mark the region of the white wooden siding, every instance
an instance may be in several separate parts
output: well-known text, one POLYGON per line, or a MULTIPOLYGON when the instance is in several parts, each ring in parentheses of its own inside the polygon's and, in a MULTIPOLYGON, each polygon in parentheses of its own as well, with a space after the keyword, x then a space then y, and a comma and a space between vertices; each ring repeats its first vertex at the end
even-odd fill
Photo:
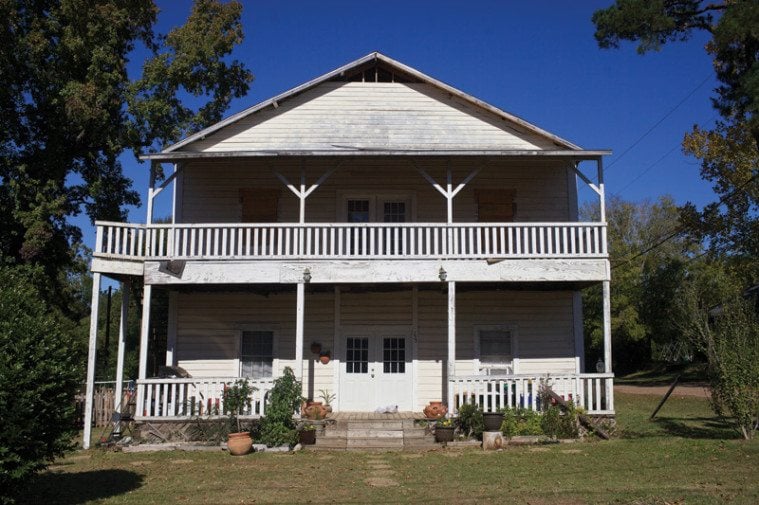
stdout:
MULTIPOLYGON (((474 326, 479 325, 509 325, 517 328, 519 373, 574 373, 575 365, 571 291, 459 291, 457 298, 457 374, 475 374, 472 364, 474 357, 474 326)), ((237 331, 242 325, 275 326, 278 338, 279 373, 285 365, 294 367, 295 292, 286 292, 265 296, 248 293, 182 293, 178 296, 177 339, 178 363, 196 377, 237 376, 237 331)), ((423 408, 429 401, 442 399, 444 390, 443 373, 446 358, 447 298, 444 291, 420 289, 418 300, 418 331, 416 338, 418 364, 416 369, 417 409, 423 408)), ((334 366, 335 333, 333 293, 307 293, 305 306, 304 377, 306 395, 318 397, 319 389, 336 390, 334 366), (323 349, 333 351, 333 360, 327 365, 320 364, 310 352, 310 344, 314 341, 321 343, 323 349)), ((412 325, 412 295, 410 289, 384 292, 345 291, 341 293, 340 325, 347 327, 366 325, 412 325)))
POLYGON ((278 108, 268 107, 229 125, 204 139, 193 142, 179 151, 198 151, 209 152, 282 149, 291 150, 344 150, 348 148, 365 148, 434 150, 439 149, 556 149, 556 145, 546 138, 529 132, 512 122, 484 111, 427 84, 336 82, 327 82, 281 103, 278 108))
MULTIPOLYGON (((274 169, 283 174, 293 183, 299 183, 301 164, 298 160, 263 161, 259 160, 215 160, 187 162, 184 166, 180 201, 185 206, 176 213, 184 223, 211 223, 240 222, 241 212, 238 189, 258 187, 280 189, 278 214, 280 222, 298 222, 299 201, 273 174, 274 169)), ((452 160, 453 182, 459 184, 475 169, 482 167, 481 171, 454 199, 454 222, 477 222, 477 211, 474 191, 478 188, 501 188, 515 190, 516 222, 570 222, 569 200, 571 177, 567 177, 567 161, 534 159, 486 161, 478 158, 452 160)), ((420 222, 446 222, 446 200, 418 173, 411 161, 387 158, 379 159, 344 160, 334 174, 307 198, 305 216, 306 222, 334 222, 338 215, 345 220, 342 208, 345 196, 355 194, 400 195, 414 199, 416 220, 420 222)), ((308 159, 304 165, 308 184, 314 183, 321 175, 335 167, 341 161, 333 159, 308 159)), ((422 159, 412 162, 425 170, 440 183, 445 183, 446 163, 440 160, 422 159)))

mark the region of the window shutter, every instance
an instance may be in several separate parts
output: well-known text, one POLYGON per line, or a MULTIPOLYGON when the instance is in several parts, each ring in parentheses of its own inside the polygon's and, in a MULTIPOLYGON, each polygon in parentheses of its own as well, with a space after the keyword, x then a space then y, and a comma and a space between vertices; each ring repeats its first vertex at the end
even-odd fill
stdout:
POLYGON ((279 190, 275 189, 257 188, 244 188, 239 190, 241 209, 241 222, 254 223, 273 222, 277 222, 278 218, 278 206, 279 190))
POLYGON ((475 196, 477 201, 478 215, 479 222, 509 222, 514 221, 514 216, 516 212, 516 205, 514 202, 514 190, 502 189, 480 189, 475 191, 475 196))

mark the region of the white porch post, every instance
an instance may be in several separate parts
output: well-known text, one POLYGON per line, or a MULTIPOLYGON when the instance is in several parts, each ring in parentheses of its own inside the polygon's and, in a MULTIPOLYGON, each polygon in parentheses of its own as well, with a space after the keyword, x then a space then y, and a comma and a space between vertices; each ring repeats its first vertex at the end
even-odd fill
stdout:
POLYGON ((610 281, 606 280, 602 282, 603 288, 603 324, 604 346, 604 355, 605 373, 612 373, 611 324, 610 289, 610 281))
POLYGON ((177 301, 178 293, 175 291, 170 291, 168 297, 168 310, 167 333, 167 346, 165 360, 166 366, 175 366, 176 350, 175 352, 177 332, 177 301))
POLYGON ((94 390, 98 321, 99 303, 101 280, 101 274, 96 271, 93 275, 91 309, 89 343, 86 384, 86 393, 85 404, 83 448, 88 450, 90 446, 94 390))
POLYGON ((304 280, 297 283, 296 306, 296 337, 295 346, 296 344, 295 354, 296 368, 295 373, 298 379, 302 381, 303 379, 303 353, 304 331, 304 310, 305 288, 304 280))
POLYGON ((157 164, 157 162, 152 161, 150 165, 149 184, 147 196, 146 207, 146 224, 152 224, 153 216, 154 188, 155 184, 156 172, 155 168, 157 164))
POLYGON ((456 344, 456 282, 451 280, 448 284, 448 349, 447 368, 448 390, 447 396, 449 410, 453 411, 452 399, 450 396, 450 379, 455 376, 456 344))
POLYGON ((606 222, 605 199, 605 187, 603 169, 603 159, 599 158, 597 161, 598 192, 599 198, 600 216, 600 220, 603 224, 606 222))
POLYGON ((146 378, 147 370, 148 338, 149 334, 152 285, 146 284, 144 286, 142 305, 142 318, 139 354, 138 385, 137 388, 137 415, 140 415, 140 409, 144 409, 144 388, 139 382, 146 378))
POLYGON ((117 355, 115 394, 114 410, 119 421, 114 421, 114 433, 120 433, 120 421, 123 393, 122 382, 123 384, 123 374, 125 350, 125 345, 127 329, 129 296, 131 285, 131 281, 127 279, 121 283, 121 308, 119 328, 119 335, 117 355))

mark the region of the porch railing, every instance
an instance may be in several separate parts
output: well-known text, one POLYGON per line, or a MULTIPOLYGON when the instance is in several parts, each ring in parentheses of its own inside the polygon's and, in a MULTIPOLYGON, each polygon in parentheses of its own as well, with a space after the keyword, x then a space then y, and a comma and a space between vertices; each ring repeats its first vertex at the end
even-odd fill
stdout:
POLYGON ((606 257, 606 224, 593 222, 565 223, 333 223, 209 224, 156 224, 150 225, 98 222, 94 256, 132 259, 153 258, 190 259, 281 259, 410 259, 439 258, 462 259, 485 258, 521 258, 606 257))
POLYGON ((477 404, 484 412, 494 412, 501 408, 523 408, 536 411, 543 410, 545 406, 541 404, 540 385, 546 384, 567 401, 572 400, 575 405, 584 409, 590 414, 614 414, 613 381, 614 374, 589 374, 535 375, 514 374, 498 376, 456 376, 448 380, 449 400, 454 414, 463 403, 477 404))
MULTIPOLYGON (((223 398, 224 389, 235 382, 238 378, 198 378, 146 379, 137 381, 137 399, 135 415, 136 419, 147 418, 184 418, 196 416, 211 416, 224 415, 225 411, 223 398)), ((243 415, 258 416, 264 416, 265 412, 267 395, 273 387, 273 379, 250 379, 249 384, 257 389, 251 395, 251 407, 243 415)))

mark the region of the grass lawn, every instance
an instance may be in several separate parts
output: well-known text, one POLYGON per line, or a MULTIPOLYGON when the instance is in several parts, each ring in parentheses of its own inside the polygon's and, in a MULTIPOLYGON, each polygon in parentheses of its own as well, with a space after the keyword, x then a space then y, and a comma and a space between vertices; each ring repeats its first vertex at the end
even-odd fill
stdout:
POLYGON ((485 453, 476 449, 421 452, 377 453, 303 452, 287 454, 256 454, 235 458, 223 453, 191 453, 177 452, 124 454, 93 450, 76 452, 36 478, 21 503, 50 504, 280 503, 414 503, 433 500, 438 503, 633 503, 637 504, 660 503, 759 503, 759 440, 748 443, 737 439, 734 432, 714 418, 705 400, 696 398, 670 398, 654 423, 647 420, 660 397, 618 394, 617 400, 619 433, 613 441, 510 448, 501 452, 485 453))

